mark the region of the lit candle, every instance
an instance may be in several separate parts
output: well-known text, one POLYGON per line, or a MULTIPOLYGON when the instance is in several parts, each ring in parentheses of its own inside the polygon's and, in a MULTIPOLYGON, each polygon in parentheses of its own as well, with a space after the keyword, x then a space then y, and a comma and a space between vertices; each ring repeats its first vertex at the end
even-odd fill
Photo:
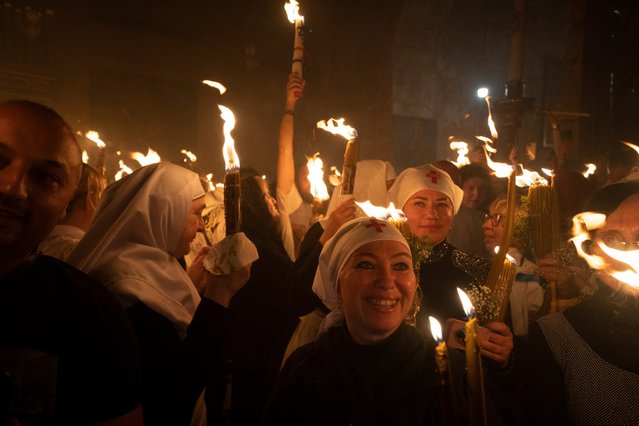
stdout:
POLYGON ((447 345, 443 337, 441 323, 435 318, 429 315, 430 329, 436 343, 435 354, 435 359, 438 376, 438 385, 441 389, 443 393, 442 418, 445 424, 457 424, 456 417, 456 410, 457 406, 453 389, 453 383, 452 374, 449 363, 449 357, 447 345))
POLYGON ((335 119, 332 118, 327 121, 322 120, 317 123, 317 127, 327 131, 333 134, 340 135, 348 141, 345 149, 343 169, 342 172, 341 195, 352 195, 354 187, 354 183, 356 171, 356 166, 358 154, 357 131, 350 126, 344 124, 345 118, 335 119))
POLYGON ((477 320, 475 316, 475 310, 469 298, 459 287, 457 290, 468 319, 465 325, 465 344, 466 366, 468 386, 469 412, 470 425, 474 426, 483 425, 487 425, 484 384, 483 386, 483 375, 481 355, 477 340, 477 320))
POLYGON ((105 151, 106 145, 104 141, 100 137, 99 133, 93 130, 89 130, 85 135, 86 138, 90 140, 96 144, 99 150, 95 168, 103 177, 104 174, 104 169, 105 151))
MULTIPOLYGON (((284 6, 289 22, 294 23, 294 44, 292 64, 291 72, 302 78, 303 74, 304 50, 304 17, 299 14, 299 3, 295 0, 290 0, 290 2, 285 4, 284 6)), ((302 94, 296 91, 295 96, 298 97, 302 94)))
POLYGON ((231 133, 235 125, 235 117, 232 111, 228 108, 219 104, 218 106, 221 112, 221 116, 224 121, 223 131, 225 140, 223 150, 223 155, 225 162, 224 199, 226 230, 227 236, 237 233, 241 231, 241 196, 240 169, 239 158, 235 150, 234 143, 231 133))

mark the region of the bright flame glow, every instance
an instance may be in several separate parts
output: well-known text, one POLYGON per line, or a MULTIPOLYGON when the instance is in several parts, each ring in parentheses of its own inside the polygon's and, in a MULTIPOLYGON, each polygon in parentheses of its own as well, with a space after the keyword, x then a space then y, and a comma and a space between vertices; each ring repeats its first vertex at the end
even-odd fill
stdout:
POLYGON ((476 136, 474 137, 483 142, 484 142, 484 146, 487 152, 494 153, 498 152, 497 151, 493 146, 493 140, 487 137, 483 136, 476 136))
POLYGON ((589 231, 592 231, 601 228, 605 223, 606 217, 604 214, 588 212, 583 212, 573 217, 573 226, 572 230, 573 238, 570 239, 574 244, 579 255, 588 263, 591 268, 598 270, 606 269, 607 265, 603 258, 599 256, 586 253, 583 248, 583 244, 591 239, 589 231))
POLYGON ((340 185, 341 183, 341 174, 339 170, 338 170, 336 166, 331 166, 330 169, 329 182, 332 186, 336 187, 340 185))
POLYGON ((83 150, 82 153, 82 162, 86 164, 88 164, 89 158, 87 151, 83 150))
POLYGON ((489 93, 489 92, 488 88, 482 87, 483 88, 479 88, 476 93, 479 98, 484 98, 488 97, 489 93))
POLYGON ((469 319, 474 317, 475 315, 475 309, 470 299, 464 291, 457 287, 457 291, 461 301, 463 308, 464 311, 466 315, 469 319))
POLYGON ((369 217, 373 217, 378 219, 383 220, 406 221, 407 219, 404 213, 401 209, 396 209, 394 203, 390 202, 388 207, 375 206, 368 200, 364 202, 356 202, 356 205, 361 208, 365 215, 369 217))
POLYGON ((470 159, 466 156, 469 152, 468 145, 466 142, 460 141, 452 141, 449 145, 450 149, 457 152, 457 160, 451 162, 458 167, 461 167, 465 165, 470 164, 470 159))
POLYGON ((595 173, 596 169, 596 165, 591 163, 586 164, 584 165, 588 168, 587 169, 583 174, 584 177, 587 178, 591 175, 595 173))
POLYGON ((317 123, 317 127, 324 130, 329 132, 335 135, 339 135, 348 140, 353 140, 357 138, 357 131, 353 127, 344 124, 345 119, 343 118, 337 119, 331 118, 327 121, 322 120, 317 123))
POLYGON ((495 172, 495 176, 499 178, 506 178, 510 176, 514 166, 504 163, 493 162, 486 152, 486 159, 488 167, 495 172))
POLYGON ((498 134, 492 117, 490 100, 490 96, 486 96, 485 99, 487 104, 488 110, 488 125, 490 130, 491 136, 493 140, 498 138, 498 134))
POLYGON ((290 23, 294 23, 298 21, 304 22, 304 17, 299 14, 299 3, 295 0, 289 0, 289 2, 284 4, 284 8, 287 14, 287 17, 290 23))
POLYGON ((429 316, 430 327, 431 333, 434 339, 437 343, 439 343, 443 340, 442 337, 443 336, 442 329, 440 322, 435 318, 431 316, 429 316))
POLYGON ((534 185, 547 185, 548 181, 542 176, 538 172, 525 169, 520 165, 522 171, 521 175, 516 176, 516 185, 519 187, 528 187, 534 185))
POLYGON ((328 191, 324 179, 323 163, 317 152, 311 157, 307 157, 307 165, 308 173, 307 177, 310 183, 310 191, 315 199, 323 201, 329 199, 328 191))
MULTIPOLYGON (((182 149, 180 152, 186 156, 190 162, 196 162, 197 160, 197 156, 191 152, 185 149, 182 149)), ((186 163, 186 158, 185 161, 186 163)))
POLYGON ((207 181, 209 188, 210 191, 215 191, 215 187, 214 183, 212 179, 213 177, 213 173, 208 173, 205 177, 207 181))
POLYGON ((121 179, 124 175, 125 174, 129 174, 134 173, 132 169, 126 165, 124 163, 122 160, 119 160, 119 165, 120 169, 115 175, 115 180, 117 181, 121 179))
POLYGON ((224 94, 227 90, 225 86, 222 84, 218 82, 209 80, 202 80, 202 83, 218 90, 220 94, 224 94))
POLYGON ((541 169, 543 173, 550 177, 554 174, 554 170, 546 168, 543 168, 541 169))
POLYGON ((105 148, 106 145, 104 141, 100 139, 100 136, 98 132, 93 130, 89 130, 85 135, 86 138, 92 141, 100 148, 105 148))
POLYGON ((161 160, 160 155, 149 147, 146 156, 140 152, 131 152, 130 157, 138 162, 142 167, 152 164, 159 163, 161 160))
POLYGON ((239 169, 240 167, 239 157, 236 152, 234 144, 234 140, 231 133, 235 126, 236 121, 233 112, 228 108, 222 105, 218 105, 218 107, 221 112, 221 117, 224 121, 223 131, 224 137, 223 155, 225 163, 225 171, 227 172, 239 169))
POLYGON ((639 155, 639 148, 638 146, 625 141, 621 141, 622 143, 636 151, 639 155))

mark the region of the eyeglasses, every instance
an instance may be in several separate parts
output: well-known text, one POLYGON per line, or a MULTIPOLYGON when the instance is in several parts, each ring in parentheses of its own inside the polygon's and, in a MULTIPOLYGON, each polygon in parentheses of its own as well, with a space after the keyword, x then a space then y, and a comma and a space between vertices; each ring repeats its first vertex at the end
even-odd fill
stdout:
POLYGON ((489 220, 490 219, 492 226, 496 227, 500 225, 504 218, 504 215, 500 214, 495 214, 489 215, 491 214, 486 214, 484 220, 485 221, 489 220))

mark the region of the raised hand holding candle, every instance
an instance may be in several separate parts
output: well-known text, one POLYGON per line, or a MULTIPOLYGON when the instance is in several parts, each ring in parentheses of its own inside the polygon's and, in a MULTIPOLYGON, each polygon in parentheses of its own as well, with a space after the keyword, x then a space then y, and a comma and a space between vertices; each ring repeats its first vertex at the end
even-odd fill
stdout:
MULTIPOLYGON (((299 3, 295 0, 291 0, 284 5, 284 6, 289 22, 293 23, 295 30, 294 45, 291 72, 298 75, 301 79, 303 76, 304 48, 304 16, 299 14, 299 3)), ((301 96, 301 92, 295 93, 297 97, 301 96)))
POLYGON ((465 348, 469 406, 469 417, 471 426, 488 425, 487 421, 486 410, 482 363, 480 351, 477 340, 477 319, 475 315, 475 310, 468 296, 461 289, 457 288, 458 293, 468 320, 465 325, 465 348))

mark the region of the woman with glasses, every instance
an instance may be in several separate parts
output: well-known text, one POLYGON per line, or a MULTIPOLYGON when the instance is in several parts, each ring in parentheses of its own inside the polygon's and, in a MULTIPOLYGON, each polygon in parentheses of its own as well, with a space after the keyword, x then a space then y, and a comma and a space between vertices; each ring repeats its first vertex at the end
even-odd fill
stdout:
POLYGON ((593 297, 563 312, 543 317, 531 326, 529 336, 529 359, 527 363, 526 399, 527 407, 524 424, 619 424, 630 425, 639 424, 639 327, 639 290, 637 286, 637 242, 639 238, 639 181, 611 184, 594 193, 586 205, 586 211, 607 215, 602 227, 590 231, 587 238, 580 246, 598 270, 593 273, 593 278, 600 282, 600 287, 593 297), (618 275, 625 270, 626 276, 618 275))
MULTIPOLYGON (((515 233, 507 254, 517 263, 517 269, 510 296, 510 311, 513 331, 515 335, 520 336, 527 335, 529 322, 535 319, 540 312, 544 301, 544 290, 540 284, 537 265, 531 261, 524 248, 525 235, 521 231, 515 233)), ((507 202, 506 196, 502 195, 491 203, 483 225, 484 237, 486 248, 490 253, 494 253, 501 242, 504 230, 503 222, 506 214, 507 202)), ((517 205, 515 217, 515 223, 521 223, 527 221, 527 214, 517 205)), ((519 230, 526 228, 523 226, 515 226, 519 230)))

